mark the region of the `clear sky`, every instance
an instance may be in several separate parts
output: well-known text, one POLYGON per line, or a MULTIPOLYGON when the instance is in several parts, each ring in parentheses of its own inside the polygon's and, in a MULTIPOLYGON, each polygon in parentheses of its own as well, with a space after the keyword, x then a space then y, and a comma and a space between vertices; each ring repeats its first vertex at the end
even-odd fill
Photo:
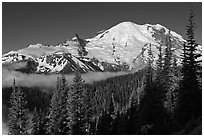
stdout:
POLYGON ((195 21, 197 25, 196 33, 195 37, 197 41, 200 45, 202 42, 202 3, 193 3, 175 2, 171 3, 165 2, 163 3, 159 2, 149 3, 151 2, 139 3, 138 2, 128 3, 123 2, 117 3, 98 3, 100 2, 92 3, 89 2, 85 3, 69 3, 71 2, 63 3, 21 3, 7 3, 3 2, 2 7, 2 46, 2 52, 5 53, 11 50, 15 50, 27 47, 30 44, 42 43, 46 44, 55 45, 73 37, 77 33, 80 37, 85 38, 90 38, 95 36, 98 31, 102 30, 107 29, 121 22, 126 21, 131 21, 138 24, 143 24, 147 23, 152 24, 160 24, 180 34, 185 38, 185 34, 186 32, 185 27, 188 21, 189 10, 192 5, 195 10, 196 17, 195 21))

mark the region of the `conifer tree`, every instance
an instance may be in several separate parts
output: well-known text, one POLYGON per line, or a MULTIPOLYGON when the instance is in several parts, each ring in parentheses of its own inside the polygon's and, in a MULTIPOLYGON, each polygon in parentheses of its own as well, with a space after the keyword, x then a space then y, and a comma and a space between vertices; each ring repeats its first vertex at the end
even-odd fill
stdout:
MULTIPOLYGON (((149 71, 147 71, 145 83, 146 83, 144 89, 145 93, 143 98, 139 107, 138 114, 138 128, 142 131, 143 127, 150 127, 147 132, 149 134, 164 134, 165 132, 165 121, 166 113, 163 104, 165 95, 161 90, 161 89, 157 87, 157 82, 152 80, 153 70, 154 69, 150 69, 151 65, 152 67, 152 62, 150 59, 148 62, 149 65, 149 71)), ((151 60, 154 57, 152 57, 151 46, 150 48, 149 55, 151 60)), ((142 132, 140 133, 143 134, 142 132)))
POLYGON ((61 87, 60 83, 60 79, 61 78, 57 77, 57 90, 54 91, 52 97, 50 104, 49 114, 48 118, 49 118, 47 125, 47 134, 52 135, 60 134, 59 133, 59 120, 61 112, 60 105, 59 107, 59 102, 58 102, 60 98, 60 96, 59 92, 61 88, 60 85, 61 87))
POLYGON ((182 68, 181 72, 182 78, 179 85, 179 91, 178 102, 176 106, 175 114, 176 120, 182 125, 180 126, 185 126, 189 120, 193 119, 193 118, 201 115, 202 113, 202 96, 200 83, 198 79, 198 71, 200 68, 200 62, 198 59, 201 55, 197 53, 197 49, 198 45, 195 40, 194 35, 195 24, 194 21, 194 16, 195 16, 192 10, 191 9, 190 15, 188 20, 189 22, 187 26, 186 27, 187 31, 186 36, 187 34, 187 43, 184 43, 183 55, 182 68))
POLYGON ((85 111, 83 106, 84 104, 84 93, 85 89, 84 85, 85 81, 82 79, 79 65, 77 64, 76 70, 75 72, 75 76, 74 76, 72 84, 70 88, 71 104, 71 130, 72 134, 76 134, 80 135, 81 134, 85 134, 85 117, 84 115, 85 111))
POLYGON ((72 97, 71 90, 68 90, 66 97, 66 101, 65 110, 63 111, 63 115, 64 119, 62 124, 63 130, 62 130, 64 134, 71 135, 73 134, 72 128, 73 120, 72 122, 73 114, 73 108, 72 103, 73 99, 72 97))
POLYGON ((70 119, 69 121, 70 113, 70 95, 69 88, 65 85, 69 84, 67 82, 64 74, 62 74, 62 75, 60 78, 59 86, 60 84, 59 94, 59 99, 58 101, 59 105, 59 109, 61 113, 59 120, 60 121, 59 130, 59 134, 70 134, 70 119))
POLYGON ((202 61, 197 59, 201 56, 201 54, 197 52, 198 48, 198 45, 195 40, 194 35, 194 30, 195 28, 194 17, 195 16, 192 9, 190 15, 189 20, 189 24, 186 26, 187 30, 187 34, 186 32, 187 38, 187 42, 185 46, 185 55, 184 59, 185 67, 183 68, 183 72, 182 72, 184 77, 186 77, 186 80, 189 82, 191 82, 189 86, 194 89, 196 88, 196 90, 200 89, 200 87, 199 82, 197 77, 199 72, 197 71, 201 68, 200 63, 202 61))
POLYGON ((152 82, 153 68, 152 70, 153 64, 152 65, 153 61, 153 56, 151 47, 151 43, 148 45, 150 46, 148 52, 148 64, 147 69, 146 78, 145 82, 146 88, 150 88, 152 83, 152 82))
POLYGON ((150 109, 151 102, 151 98, 152 90, 151 92, 152 80, 152 64, 153 60, 152 59, 153 57, 151 47, 151 43, 150 46, 148 53, 148 62, 147 71, 145 75, 145 83, 144 81, 145 86, 144 91, 145 91, 144 96, 141 102, 141 104, 139 110, 139 117, 140 121, 138 122, 141 122, 137 125, 142 126, 144 126, 142 125, 149 123, 147 122, 152 122, 148 120, 150 109))
POLYGON ((170 85, 171 85, 172 70, 171 66, 172 68, 172 46, 170 36, 170 29, 169 32, 166 37, 166 43, 164 58, 164 62, 163 75, 165 76, 164 79, 165 77, 164 81, 166 82, 164 86, 165 86, 165 91, 167 92, 170 85))
POLYGON ((156 62, 156 67, 157 65, 156 72, 156 79, 155 79, 157 83, 157 87, 163 91, 164 76, 162 72, 163 72, 163 65, 164 67, 163 63, 162 50, 162 46, 160 43, 159 50, 158 60, 156 62))
POLYGON ((27 116, 28 110, 26 109, 27 101, 25 100, 25 96, 23 92, 21 91, 20 87, 16 88, 15 81, 15 79, 14 78, 13 91, 10 98, 10 103, 11 107, 9 109, 9 121, 8 119, 9 133, 7 134, 14 135, 24 135, 28 134, 27 127, 28 129, 28 120, 27 116))
POLYGON ((91 129, 91 126, 95 123, 91 120, 93 116, 92 103, 92 99, 90 91, 89 91, 85 89, 84 92, 84 96, 83 103, 84 101, 84 106, 83 110, 85 110, 85 115, 84 113, 85 117, 85 128, 86 134, 90 134, 88 135, 94 134, 93 131, 93 129, 91 129))
POLYGON ((172 108, 171 112, 173 113, 175 109, 176 103, 178 99, 178 91, 180 76, 180 69, 179 71, 180 67, 179 69, 180 66, 178 66, 177 59, 175 53, 175 51, 173 57, 172 62, 173 60, 172 67, 172 75, 173 73, 172 80, 172 87, 171 85, 172 89, 171 87, 172 91, 172 95, 171 100, 172 104, 172 108))
POLYGON ((174 99, 175 83, 176 82, 175 80, 173 64, 173 53, 172 46, 173 46, 171 42, 170 35, 170 29, 169 32, 167 35, 166 40, 166 44, 164 60, 164 67, 162 72, 163 78, 162 77, 163 83, 163 89, 166 94, 165 106, 168 111, 168 112, 172 113, 174 108, 173 105, 174 107, 174 99))
POLYGON ((49 134, 70 134, 70 120, 69 120, 70 111, 69 108, 71 107, 67 105, 70 105, 69 94, 69 90, 66 86, 67 84, 66 79, 64 74, 61 75, 63 76, 57 77, 57 87, 56 91, 54 91, 51 101, 50 109, 49 120, 47 124, 48 125, 47 132, 49 134))

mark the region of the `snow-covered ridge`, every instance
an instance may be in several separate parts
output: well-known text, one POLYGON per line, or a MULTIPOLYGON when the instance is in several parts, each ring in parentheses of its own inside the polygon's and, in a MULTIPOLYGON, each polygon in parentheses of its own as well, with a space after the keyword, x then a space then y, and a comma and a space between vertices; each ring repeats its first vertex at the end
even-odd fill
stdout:
MULTIPOLYGON (((18 61, 30 59, 34 61, 38 65, 36 69, 37 72, 59 72, 68 67, 69 71, 74 71, 76 64, 79 64, 84 71, 108 71, 112 69, 117 71, 126 69, 129 70, 135 70, 139 67, 144 67, 147 59, 148 44, 152 44, 152 49, 156 61, 157 58, 159 42, 161 44, 162 40, 169 32, 167 28, 159 24, 153 25, 149 24, 139 25, 132 22, 122 22, 106 30, 99 31, 95 37, 86 39, 86 51, 89 53, 85 56, 81 58, 78 54, 79 41, 76 37, 54 46, 50 45, 50 46, 39 43, 34 45, 30 45, 26 48, 16 51, 12 51, 8 53, 3 55, 2 62, 5 63, 15 63, 15 61, 18 61)), ((174 42, 175 53, 179 59, 181 52, 181 44, 185 41, 182 36, 173 31, 170 31, 170 37, 174 42)))
MULTIPOLYGON (((129 64, 130 68, 131 69, 138 66, 138 65, 135 60, 135 59, 142 51, 142 50, 146 44, 150 43, 153 45, 152 47, 155 54, 156 59, 157 58, 158 48, 160 41, 161 38, 168 34, 169 30, 163 26, 158 24, 154 25, 148 24, 140 25, 130 22, 122 22, 117 25, 110 28, 100 33, 95 37, 91 39, 87 39, 90 41, 87 45, 87 49, 89 50, 89 55, 90 57, 94 57, 102 61, 120 64, 126 63, 129 64), (115 61, 119 59, 119 62, 115 61), (159 37, 160 39, 157 38, 159 37)), ((182 43, 184 40, 181 36, 176 33, 172 31, 170 31, 171 35, 171 38, 175 40, 175 43, 176 47, 181 47, 182 43)), ((145 58, 147 55, 145 51, 143 59, 145 62, 145 58)), ((181 51, 178 50, 177 54, 179 55, 181 51)))

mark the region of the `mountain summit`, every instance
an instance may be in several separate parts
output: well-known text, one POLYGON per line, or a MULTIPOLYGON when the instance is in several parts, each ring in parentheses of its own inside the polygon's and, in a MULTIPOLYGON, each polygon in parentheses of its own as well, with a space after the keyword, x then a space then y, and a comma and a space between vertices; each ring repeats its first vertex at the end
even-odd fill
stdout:
POLYGON ((83 72, 94 71, 135 71, 146 66, 147 54, 150 43, 152 46, 154 60, 156 60, 158 56, 158 48, 160 44, 164 50, 166 34, 170 36, 173 46, 175 50, 175 54, 179 61, 180 59, 182 44, 185 41, 182 36, 173 31, 169 31, 166 27, 158 24, 154 25, 148 24, 140 25, 130 22, 123 22, 114 26, 109 29, 99 32, 95 37, 87 39, 82 39, 77 35, 72 39, 58 45, 53 46, 41 44, 31 45, 26 48, 16 51, 12 51, 8 53, 3 55, 2 61, 4 66, 9 67, 22 72, 31 73, 61 73, 59 72, 70 73, 75 70, 77 64, 79 64, 83 72), (17 64, 24 62, 25 66, 19 68, 17 64), (87 54, 82 54, 84 52, 87 54))

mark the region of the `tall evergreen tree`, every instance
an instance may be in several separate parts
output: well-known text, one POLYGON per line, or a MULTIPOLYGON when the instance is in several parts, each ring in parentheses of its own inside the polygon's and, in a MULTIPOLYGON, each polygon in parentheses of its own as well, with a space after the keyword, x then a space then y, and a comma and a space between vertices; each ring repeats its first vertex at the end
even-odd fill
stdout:
POLYGON ((151 43, 149 44, 148 57, 148 64, 147 69, 146 78, 145 82, 146 88, 150 88, 153 80, 152 78, 153 74, 153 67, 152 69, 153 65, 153 56, 151 47, 151 43))
POLYGON ((26 102, 25 97, 24 93, 21 91, 20 87, 16 88, 15 81, 15 79, 14 78, 13 91, 10 98, 10 105, 11 107, 9 109, 9 121, 8 119, 9 133, 7 134, 14 135, 24 135, 28 134, 27 127, 28 129, 28 116, 27 118, 28 110, 26 109, 27 101, 26 102))
POLYGON ((156 62, 156 67, 157 65, 156 72, 156 79, 155 79, 157 83, 157 87, 163 91, 163 85, 164 81, 163 68, 164 65, 163 64, 162 50, 162 46, 161 43, 159 47, 159 51, 158 60, 156 62))
POLYGON ((57 88, 54 92, 51 101, 50 109, 49 120, 47 124, 48 125, 47 132, 49 134, 70 134, 70 128, 69 124, 70 120, 69 121, 70 110, 68 110, 69 106, 67 104, 69 100, 69 90, 66 86, 67 84, 66 79, 63 73, 62 76, 58 77, 57 78, 57 88))
POLYGON ((75 72, 75 76, 74 76, 72 84, 70 88, 71 104, 71 130, 72 134, 85 134, 85 115, 84 117, 85 111, 83 106, 84 104, 84 93, 85 89, 84 85, 85 81, 82 79, 79 65, 77 64, 76 70, 75 72))
POLYGON ((196 51, 198 51, 198 45, 195 40, 194 35, 194 30, 195 28, 194 17, 195 16, 192 9, 189 18, 189 24, 186 26, 187 30, 187 34, 186 32, 187 38, 187 42, 185 46, 185 58, 183 63, 185 64, 182 72, 184 77, 183 79, 184 81, 186 77, 186 79, 189 82, 191 82, 189 86, 194 89, 200 89, 200 85, 197 77, 199 72, 197 71, 201 68, 200 63, 202 61, 197 59, 202 55, 196 51))
POLYGON ((73 100, 71 92, 71 90, 66 90, 68 91, 66 95, 66 101, 65 110, 63 112, 63 117, 64 119, 62 125, 61 125, 63 129, 62 132, 63 130, 63 134, 65 134, 69 135, 73 134, 72 129, 72 124, 73 120, 72 122, 73 112, 72 114, 73 110, 72 101, 73 100))
MULTIPOLYGON (((147 71, 145 83, 146 83, 144 89, 145 93, 143 98, 139 107, 138 116, 138 127, 140 130, 141 134, 165 134, 166 130, 165 129, 165 123, 166 113, 163 105, 164 99, 164 94, 161 90, 161 89, 157 87, 157 82, 152 80, 153 70, 154 69, 150 69, 151 65, 152 67, 152 62, 150 59, 148 62, 149 65, 149 70, 147 71), (145 133, 144 132, 144 127, 145 129, 145 133)), ((152 57, 151 46, 150 48, 149 55, 151 60, 152 57)))
POLYGON ((58 102, 59 104, 59 108, 61 112, 61 115, 59 119, 60 123, 59 128, 59 134, 71 134, 70 131, 70 100, 71 102, 70 98, 70 94, 69 89, 67 86, 68 83, 67 82, 64 74, 63 73, 61 77, 60 78, 59 86, 60 84, 59 95, 60 95, 59 98, 58 102))
POLYGON ((148 53, 148 62, 147 71, 145 76, 145 80, 144 85, 145 83, 144 92, 145 90, 144 96, 139 107, 139 116, 138 116, 140 120, 138 124, 139 126, 140 127, 146 124, 151 124, 151 121, 148 120, 148 118, 150 114, 150 106, 152 102, 151 103, 151 98, 152 90, 151 92, 152 80, 153 71, 152 67, 153 57, 151 47, 151 43, 150 46, 148 53))
POLYGON ((188 121, 195 117, 200 116, 201 116, 202 112, 202 96, 200 83, 198 79, 198 71, 200 68, 200 61, 197 59, 201 56, 197 51, 198 44, 196 42, 194 36, 194 31, 195 27, 194 18, 195 15, 191 9, 190 15, 188 20, 189 22, 187 26, 186 27, 187 31, 186 36, 187 34, 187 43, 184 43, 182 67, 181 73, 182 75, 182 80, 180 81, 179 88, 179 95, 178 102, 176 107, 175 114, 176 119, 182 126, 186 125, 188 121))
MULTIPOLYGON (((161 46, 160 44, 159 51, 159 57, 157 61, 157 65, 155 87, 152 88, 156 91, 154 91, 153 96, 155 101, 159 103, 158 104, 157 108, 160 108, 160 113, 163 118, 159 119, 162 120, 159 122, 163 123, 163 127, 168 128, 168 132, 166 129, 165 132, 166 134, 173 130, 172 125, 172 123, 176 123, 174 121, 173 114, 172 116, 175 107, 175 103, 177 98, 177 94, 178 80, 178 70, 176 57, 172 47, 173 47, 170 37, 171 34, 169 29, 168 35, 167 33, 165 40, 165 45, 164 57, 162 57, 162 51, 161 46), (163 106, 160 105, 164 104, 164 106, 166 109, 165 111, 163 107, 163 106)), ((153 128, 154 130, 154 125, 153 128)))
MULTIPOLYGON (((59 120, 61 112, 60 113, 59 105, 58 100, 59 102, 59 95, 58 91, 59 87, 59 83, 57 82, 57 90, 54 91, 52 97, 50 104, 49 113, 48 119, 49 119, 47 123, 47 134, 52 135, 60 134, 59 133, 59 120)), ((59 77, 58 76, 57 80, 58 82, 59 81, 59 77)))
POLYGON ((172 61, 173 61, 172 66, 172 83, 171 88, 170 88, 172 92, 171 97, 171 106, 172 104, 171 108, 172 108, 170 112, 173 114, 173 113, 175 109, 176 103, 178 99, 178 93, 179 81, 181 76, 180 75, 180 66, 178 66, 177 59, 175 54, 175 50, 173 53, 174 53, 172 61))
POLYGON ((172 113, 174 108, 173 109, 174 103, 174 95, 175 85, 174 85, 175 83, 173 65, 173 53, 172 46, 173 46, 171 41, 170 34, 171 34, 169 29, 169 33, 167 35, 166 40, 166 44, 164 60, 164 67, 162 72, 163 78, 162 77, 163 83, 163 89, 166 94, 166 97, 165 106, 168 111, 168 112, 172 113))
POLYGON ((93 114, 92 103, 92 99, 91 92, 86 89, 84 91, 84 95, 82 96, 84 96, 83 100, 84 104, 84 106, 83 110, 86 110, 84 116, 85 114, 85 128, 86 134, 90 134, 88 135, 94 134, 94 129, 93 131, 92 127, 94 123, 93 119, 92 121, 93 114))

